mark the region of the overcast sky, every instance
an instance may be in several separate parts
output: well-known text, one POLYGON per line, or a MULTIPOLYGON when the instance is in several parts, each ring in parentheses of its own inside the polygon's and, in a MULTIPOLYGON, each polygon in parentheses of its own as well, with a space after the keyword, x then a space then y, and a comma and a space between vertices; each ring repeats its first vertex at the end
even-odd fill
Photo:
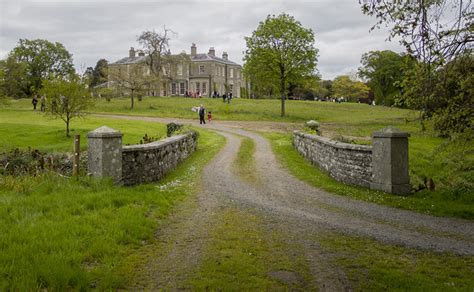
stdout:
POLYGON ((242 0, 238 1, 218 0, 156 0, 152 1, 112 0, 93 1, 89 0, 52 0, 46 1, 0 0, 0 27, 1 31, 0 46, 0 58, 5 58, 10 50, 15 46, 20 38, 34 39, 38 38, 61 42, 73 55, 75 67, 79 71, 84 71, 87 66, 95 66, 98 59, 105 58, 111 63, 127 55, 130 47, 138 48, 137 37, 143 30, 160 29, 164 25, 177 33, 170 42, 172 53, 179 53, 184 50, 189 53, 191 43, 195 42, 199 53, 205 53, 212 45, 219 56, 226 50, 229 54, 229 59, 241 64, 245 45, 244 37, 251 34, 268 14, 279 14, 284 12, 292 15, 305 26, 313 30, 316 38, 315 46, 319 49, 318 70, 324 79, 331 79, 339 75, 353 72, 359 67, 361 55, 366 51, 389 49, 400 52, 401 48, 397 42, 387 42, 387 30, 368 31, 375 20, 362 14, 357 0, 288 0, 282 1, 272 0, 258 1, 242 0))

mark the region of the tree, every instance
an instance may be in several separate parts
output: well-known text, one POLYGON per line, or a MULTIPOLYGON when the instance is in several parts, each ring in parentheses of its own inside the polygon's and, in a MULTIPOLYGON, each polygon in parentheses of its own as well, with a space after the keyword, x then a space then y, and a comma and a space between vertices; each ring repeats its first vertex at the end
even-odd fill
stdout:
POLYGON ((21 75, 21 80, 14 85, 17 88, 10 88, 9 92, 13 93, 13 96, 18 98, 32 95, 39 91, 42 87, 42 82, 47 79, 52 78, 65 78, 71 76, 75 72, 72 61, 72 56, 63 45, 57 42, 53 43, 46 40, 38 39, 34 40, 20 39, 17 46, 10 52, 7 60, 6 77, 7 80, 14 80, 21 75))
POLYGON ((390 38, 397 36, 401 37, 401 44, 404 45, 410 55, 412 55, 424 63, 436 66, 441 66, 463 54, 465 50, 471 48, 474 41, 474 36, 472 32, 474 16, 472 12, 472 0, 425 0, 409 1, 387 0, 383 1, 377 0, 359 0, 363 13, 374 16, 378 19, 377 23, 372 29, 378 27, 382 24, 393 24, 390 33, 390 38))
POLYGON ((44 85, 41 91, 42 95, 46 96, 47 100, 47 107, 46 114, 56 119, 60 119, 66 123, 66 136, 69 137, 70 129, 70 123, 73 118, 84 116, 86 114, 85 110, 92 104, 92 100, 88 91, 84 83, 76 77, 73 77, 68 80, 57 78, 45 80, 44 85))
POLYGON ((155 76, 158 92, 161 92, 160 87, 161 79, 163 71, 164 61, 170 54, 169 46, 170 34, 175 33, 164 26, 162 32, 157 32, 154 30, 144 31, 137 39, 139 43, 143 48, 148 57, 146 61, 150 69, 150 72, 155 76))
POLYGON ((108 61, 105 59, 99 59, 94 68, 92 72, 91 85, 91 87, 94 87, 103 83, 107 81, 108 79, 107 73, 108 67, 108 61))
POLYGON ((333 93, 334 97, 342 97, 346 98, 350 101, 356 102, 361 98, 367 98, 369 91, 369 87, 360 81, 355 81, 351 80, 349 76, 343 75, 335 78, 332 84, 333 93))
POLYGON ((151 75, 148 71, 148 67, 137 64, 133 64, 126 71, 121 67, 116 67, 110 68, 109 72, 112 82, 116 84, 118 89, 120 89, 130 95, 131 105, 131 109, 135 108, 134 107, 134 97, 141 94, 151 87, 149 85, 156 83, 156 76, 151 75))
POLYGON ((413 62, 415 62, 411 56, 396 53, 392 51, 387 50, 385 51, 371 51, 363 55, 361 59, 362 66, 359 68, 358 75, 365 80, 370 88, 374 92, 376 103, 389 106, 393 105, 396 98, 402 96, 401 83, 405 77, 405 73, 413 66, 413 62))
POLYGON ((247 46, 245 53, 244 59, 246 63, 246 72, 255 78, 252 82, 258 82, 262 80, 278 89, 281 96, 281 116, 285 116, 285 100, 289 82, 304 77, 313 75, 316 67, 317 55, 318 50, 314 46, 314 34, 312 30, 305 28, 291 16, 287 14, 276 15, 268 15, 266 19, 260 24, 250 37, 245 38, 247 46))
MULTIPOLYGON (((426 119, 435 118, 450 119, 439 116, 448 113, 442 109, 446 101, 453 101, 457 99, 452 96, 441 96, 440 93, 448 94, 453 91, 446 88, 440 91, 439 86, 447 86, 448 82, 439 79, 439 72, 444 72, 464 66, 454 65, 460 62, 470 62, 465 56, 472 55, 472 51, 474 39, 473 28, 474 15, 472 11, 472 0, 427 0, 409 1, 387 0, 383 1, 375 0, 359 0, 364 13, 377 18, 378 22, 372 29, 378 27, 382 24, 391 25, 390 38, 398 36, 410 55, 414 56, 418 62, 410 71, 411 75, 404 78, 404 92, 400 102, 412 105, 416 109, 420 110, 420 120, 423 129, 426 119)), ((451 129, 454 133, 464 125, 451 124, 451 129)), ((463 119, 454 119, 458 122, 463 119)), ((467 68, 469 63, 464 64, 467 68)), ((470 111, 474 111, 471 107, 470 111)))

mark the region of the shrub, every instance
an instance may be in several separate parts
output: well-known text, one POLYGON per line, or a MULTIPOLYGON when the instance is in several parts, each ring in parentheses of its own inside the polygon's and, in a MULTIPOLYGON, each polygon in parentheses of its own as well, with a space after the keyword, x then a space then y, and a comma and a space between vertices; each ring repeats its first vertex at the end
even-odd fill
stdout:
POLYGON ((311 121, 306 122, 305 127, 307 128, 308 132, 318 134, 316 135, 321 135, 321 132, 319 128, 320 126, 319 122, 318 122, 314 120, 309 120, 311 121))
POLYGON ((182 129, 184 125, 175 123, 172 122, 167 124, 167 136, 169 137, 173 136, 174 133, 182 129))

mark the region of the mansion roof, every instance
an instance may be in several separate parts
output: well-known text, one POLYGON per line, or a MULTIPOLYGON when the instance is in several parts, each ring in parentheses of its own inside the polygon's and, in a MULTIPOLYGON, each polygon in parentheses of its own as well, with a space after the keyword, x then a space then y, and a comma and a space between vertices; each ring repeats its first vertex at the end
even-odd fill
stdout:
MULTIPOLYGON (((232 61, 223 59, 223 58, 218 57, 207 54, 197 54, 193 56, 189 55, 188 56, 190 57, 191 61, 197 62, 208 61, 214 61, 226 64, 240 66, 240 65, 232 61)), ((147 58, 147 56, 137 56, 133 57, 126 57, 119 60, 111 64, 134 64, 138 63, 145 62, 147 58)))

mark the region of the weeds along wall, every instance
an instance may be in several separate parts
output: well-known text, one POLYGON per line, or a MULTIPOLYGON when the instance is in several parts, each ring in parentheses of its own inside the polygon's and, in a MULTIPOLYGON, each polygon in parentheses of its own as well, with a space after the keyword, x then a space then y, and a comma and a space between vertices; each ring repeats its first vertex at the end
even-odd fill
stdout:
POLYGON ((297 151, 301 154, 314 165, 318 166, 327 172, 333 178, 344 183, 349 184, 366 187, 370 187, 372 180, 372 147, 364 145, 356 145, 334 141, 320 136, 312 135, 297 131, 293 132, 293 144, 297 151))
POLYGON ((88 173, 96 177, 110 177, 117 183, 128 185, 158 181, 167 173, 173 169, 181 162, 188 157, 196 150, 197 140, 197 133, 193 131, 180 135, 173 136, 162 140, 146 144, 142 144, 125 146, 122 145, 122 134, 116 130, 103 126, 93 131, 88 134, 88 173))

